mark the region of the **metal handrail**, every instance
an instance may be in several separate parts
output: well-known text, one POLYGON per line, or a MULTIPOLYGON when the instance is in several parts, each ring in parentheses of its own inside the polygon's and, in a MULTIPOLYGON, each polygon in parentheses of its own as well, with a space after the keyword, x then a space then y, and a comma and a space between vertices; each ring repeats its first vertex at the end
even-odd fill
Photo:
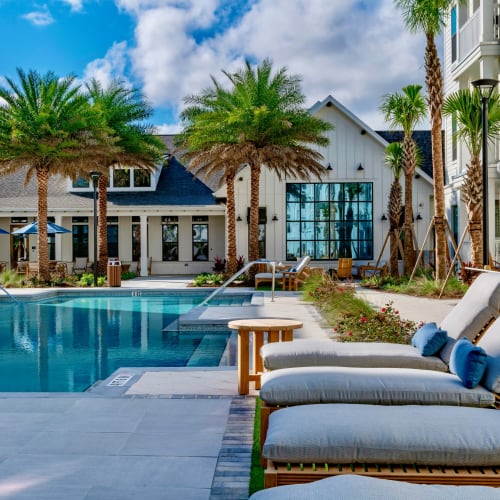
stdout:
POLYGON ((12 300, 16 303, 20 303, 18 299, 16 298, 11 294, 2 286, 0 286, 0 289, 12 300))
POLYGON ((272 269, 272 301, 274 301, 275 275, 275 262, 270 261, 265 259, 258 259, 260 260, 253 261, 246 264, 243 268, 238 271, 226 281, 223 285, 212 292, 199 306, 203 306, 207 304, 210 300, 221 292, 238 277, 245 272, 251 267, 256 264, 261 263, 271 263, 272 269))

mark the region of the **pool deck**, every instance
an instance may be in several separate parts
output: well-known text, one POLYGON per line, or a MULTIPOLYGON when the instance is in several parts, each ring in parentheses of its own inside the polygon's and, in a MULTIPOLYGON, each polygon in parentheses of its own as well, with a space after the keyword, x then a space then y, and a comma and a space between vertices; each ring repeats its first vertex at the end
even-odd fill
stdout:
MULTIPOLYGON (((0 393, 0 498, 85 500, 180 499, 186 500, 247 499, 248 492, 255 398, 255 391, 245 397, 237 395, 237 370, 232 367, 213 368, 122 368, 84 393, 0 393)), ((301 300, 299 292, 277 292, 273 302, 270 292, 264 292, 260 301, 251 307, 251 317, 285 317, 303 320, 304 328, 296 331, 296 338, 320 338, 329 335, 314 308, 301 300)), ((391 300, 404 318, 440 322, 456 301, 409 298, 361 289, 360 293, 379 307, 391 300), (424 310, 425 317, 418 316, 424 310)), ((180 289, 189 286, 191 277, 144 277, 122 282, 122 288, 180 289)), ((234 317, 241 317, 240 308, 232 308, 234 317)), ((209 308, 208 315, 218 315, 214 308, 209 308)), ((26 288, 12 293, 26 295, 26 288)))

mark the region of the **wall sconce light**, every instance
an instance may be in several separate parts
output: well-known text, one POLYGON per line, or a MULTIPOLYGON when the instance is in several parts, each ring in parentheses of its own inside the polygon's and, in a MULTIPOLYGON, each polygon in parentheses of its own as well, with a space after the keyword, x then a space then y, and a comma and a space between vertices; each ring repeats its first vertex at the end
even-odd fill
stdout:
POLYGON ((328 163, 326 170, 330 171, 334 170, 333 169, 330 163, 328 163))
POLYGON ((382 222, 383 221, 386 221, 387 219, 387 217, 384 212, 381 217, 382 222))
POLYGON ((272 219, 272 221, 278 221, 279 220, 276 214, 275 214, 272 219))
POLYGON ((422 220, 423 218, 420 213, 417 213, 416 218, 416 220, 422 220))
POLYGON ((364 168, 361 163, 360 163, 358 167, 357 168, 358 171, 363 171, 364 169, 364 168))
POLYGON ((239 222, 243 220, 242 219, 240 215, 238 215, 237 219, 235 220, 239 222))

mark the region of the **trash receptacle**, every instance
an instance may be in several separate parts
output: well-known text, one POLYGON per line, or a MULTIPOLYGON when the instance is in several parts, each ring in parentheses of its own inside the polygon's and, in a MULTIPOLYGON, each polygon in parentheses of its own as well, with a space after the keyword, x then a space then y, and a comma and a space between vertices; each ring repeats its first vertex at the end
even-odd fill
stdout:
POLYGON ((121 287, 121 261, 117 260, 110 260, 108 261, 107 272, 108 287, 121 287))

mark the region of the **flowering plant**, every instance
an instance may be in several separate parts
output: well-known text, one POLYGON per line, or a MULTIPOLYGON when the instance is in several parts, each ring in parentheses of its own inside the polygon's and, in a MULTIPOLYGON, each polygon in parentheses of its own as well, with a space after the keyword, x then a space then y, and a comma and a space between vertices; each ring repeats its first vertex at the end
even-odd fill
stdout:
POLYGON ((345 312, 341 315, 334 328, 333 331, 337 340, 347 342, 385 342, 405 344, 409 343, 413 334, 423 323, 416 324, 414 321, 402 319, 399 315, 399 311, 395 310, 391 301, 379 310, 374 310, 370 313, 361 315, 355 315, 345 312))

